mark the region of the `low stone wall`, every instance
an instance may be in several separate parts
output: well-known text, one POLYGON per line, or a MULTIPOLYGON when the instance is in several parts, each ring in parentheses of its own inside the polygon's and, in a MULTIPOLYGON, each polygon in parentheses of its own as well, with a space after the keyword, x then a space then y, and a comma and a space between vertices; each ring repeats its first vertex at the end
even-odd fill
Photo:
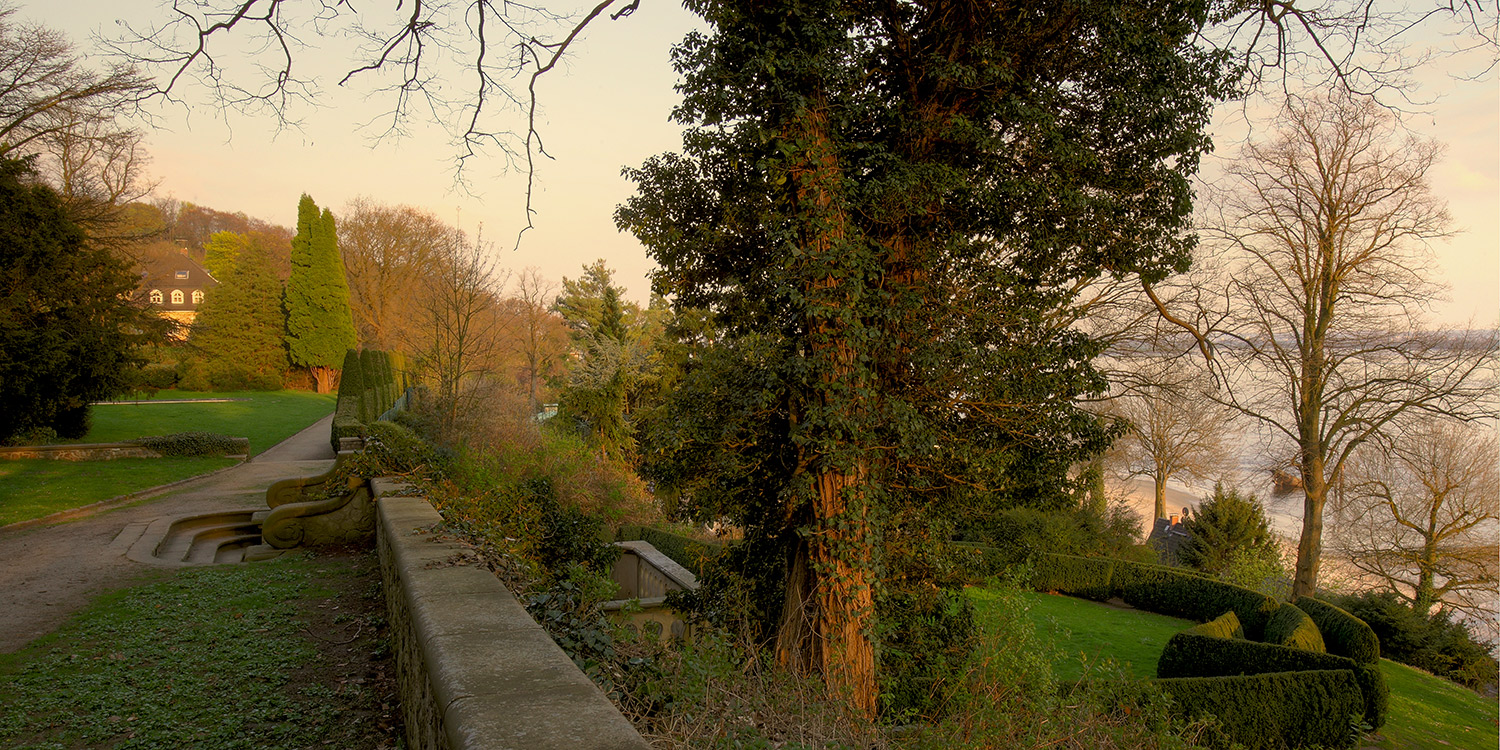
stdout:
MULTIPOLYGON (((536 624, 510 592, 462 545, 442 540, 431 531, 442 519, 424 498, 380 497, 377 503, 378 547, 408 746, 414 750, 551 749, 645 750, 648 746, 616 708, 536 624)), ((377 497, 386 489, 383 482, 375 487, 377 497)))
POLYGON ((82 444, 6 447, 0 449, 0 459, 49 459, 75 461, 94 461, 127 458, 162 458, 161 454, 153 450, 132 443, 102 443, 100 444, 82 444))

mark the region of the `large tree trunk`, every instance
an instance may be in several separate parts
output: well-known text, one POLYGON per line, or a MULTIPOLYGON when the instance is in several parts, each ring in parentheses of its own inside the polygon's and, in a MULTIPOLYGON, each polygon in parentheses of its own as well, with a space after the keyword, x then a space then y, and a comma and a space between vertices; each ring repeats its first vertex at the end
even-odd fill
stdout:
POLYGON ((310 374, 314 381, 315 388, 315 392, 321 394, 331 393, 333 391, 334 369, 330 367, 322 366, 314 366, 310 368, 310 374))
MULTIPOLYGON (((852 458, 832 456, 836 444, 831 433, 815 436, 820 455, 811 463, 813 530, 806 541, 806 561, 794 554, 777 642, 777 663, 792 668, 820 669, 829 692, 871 717, 875 713, 877 692, 874 655, 873 559, 867 484, 870 478, 860 435, 841 435, 838 440, 852 440, 852 458)), ((869 374, 860 367, 849 329, 857 323, 846 317, 855 307, 854 290, 843 271, 848 259, 848 231, 837 151, 828 134, 826 104, 817 95, 789 129, 788 140, 802 147, 788 166, 801 208, 802 241, 815 273, 805 281, 808 331, 808 356, 819 370, 825 419, 834 412, 846 416, 857 427, 871 411, 863 401, 869 374)))
POLYGON ((1158 519, 1167 517, 1165 498, 1165 476, 1161 474, 1157 474, 1154 478, 1155 518, 1158 519))

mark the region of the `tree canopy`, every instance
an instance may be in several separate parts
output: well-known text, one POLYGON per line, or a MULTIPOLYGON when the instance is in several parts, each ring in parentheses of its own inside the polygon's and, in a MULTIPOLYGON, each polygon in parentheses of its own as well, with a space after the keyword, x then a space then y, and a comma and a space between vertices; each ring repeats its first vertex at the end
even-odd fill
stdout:
POLYGON ((220 232, 214 235, 215 244, 233 249, 234 255, 227 259, 229 266, 222 271, 221 285, 209 292, 193 323, 190 342, 204 357, 211 384, 220 387, 280 387, 287 362, 285 339, 286 320, 282 306, 282 285, 276 277, 267 250, 252 238, 234 233, 220 232))
POLYGON ((65 437, 80 438, 87 429, 87 411, 91 401, 112 397, 126 389, 125 371, 140 364, 139 346, 162 340, 169 324, 152 313, 135 296, 137 280, 126 262, 100 246, 87 242, 84 232, 69 217, 55 190, 27 181, 30 166, 20 160, 0 159, 0 404, 0 443, 34 430, 50 427, 65 437))
POLYGON ((722 509, 790 547, 777 638, 780 663, 819 670, 834 689, 867 711, 875 710, 874 622, 881 549, 898 530, 882 519, 945 501, 1071 503, 1064 471, 1074 460, 1102 451, 1110 433, 1073 399, 1105 388, 1090 362, 1098 347, 1084 335, 1051 322, 1083 283, 1107 274, 1138 274, 1151 281, 1185 267, 1191 247, 1189 179, 1208 141, 1203 131, 1212 102, 1230 92, 1223 58, 1189 43, 1206 21, 1207 7, 1192 2, 944 8, 825 0, 811 3, 692 3, 714 32, 689 35, 674 58, 686 78, 677 118, 690 126, 682 153, 659 156, 629 174, 641 188, 616 218, 641 239, 660 266, 654 285, 681 307, 708 310, 721 334, 710 362, 729 360, 765 380, 758 408, 713 391, 696 408, 721 409, 713 435, 739 434, 720 450, 745 450, 773 463, 746 473, 771 480, 743 506, 722 509))

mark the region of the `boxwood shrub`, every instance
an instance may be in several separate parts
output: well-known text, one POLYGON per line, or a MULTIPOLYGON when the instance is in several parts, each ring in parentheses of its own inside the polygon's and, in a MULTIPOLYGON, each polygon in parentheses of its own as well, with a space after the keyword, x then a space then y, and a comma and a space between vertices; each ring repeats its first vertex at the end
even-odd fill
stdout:
POLYGON ((1032 586, 1039 591, 1049 591, 1101 601, 1111 598, 1114 592, 1111 584, 1116 561, 1110 558, 1088 558, 1056 554, 1044 554, 1036 557, 1033 570, 1032 586))
POLYGON ((1349 719, 1361 713, 1361 694, 1352 671, 1345 669, 1206 677, 1183 677, 1156 680, 1155 684, 1174 700, 1178 711, 1189 717, 1213 716, 1217 718, 1229 741, 1253 750, 1278 750, 1283 747, 1321 746, 1331 748, 1349 747, 1355 738, 1349 719))
POLYGON ((1184 632, 1225 639, 1244 639, 1244 631, 1237 617, 1233 611, 1229 611, 1219 617, 1181 632, 1184 632))
POLYGON ((1378 664, 1381 652, 1379 639, 1374 631, 1365 621, 1334 605, 1312 597, 1303 596, 1296 599, 1293 604, 1310 617, 1321 633, 1328 652, 1347 657, 1364 664, 1378 664))
POLYGON ((247 438, 239 438, 204 432, 185 432, 161 436, 150 436, 126 441, 147 448, 167 457, 222 456, 249 454, 249 442, 247 438))
POLYGON ((1279 605, 1276 601, 1255 591, 1178 569, 1117 560, 1113 584, 1116 592, 1126 603, 1139 609, 1204 622, 1215 618, 1227 611, 1235 611, 1247 637, 1252 640, 1261 640, 1266 624, 1279 605))
POLYGON ((1385 723, 1388 700, 1388 688, 1378 667, 1359 664, 1345 657, 1303 650, 1267 643, 1221 638, 1189 630, 1172 635, 1158 660, 1157 673, 1160 678, 1204 677, 1274 673, 1309 674, 1329 670, 1348 670, 1355 679, 1359 708, 1358 712, 1371 727, 1379 727, 1385 723))
POLYGON ((1264 642, 1317 653, 1323 653, 1327 651, 1324 640, 1317 625, 1304 611, 1289 603, 1281 603, 1267 622, 1263 638, 1264 642))

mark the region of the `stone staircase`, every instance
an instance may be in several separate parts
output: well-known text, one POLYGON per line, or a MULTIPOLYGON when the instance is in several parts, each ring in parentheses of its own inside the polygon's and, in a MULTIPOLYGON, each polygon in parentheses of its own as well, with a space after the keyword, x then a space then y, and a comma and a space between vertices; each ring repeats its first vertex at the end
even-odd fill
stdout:
POLYGON ((129 524, 110 547, 123 550, 129 559, 148 564, 172 567, 232 563, 271 559, 283 552, 262 544, 261 525, 270 510, 242 510, 160 519, 147 523, 129 524))

